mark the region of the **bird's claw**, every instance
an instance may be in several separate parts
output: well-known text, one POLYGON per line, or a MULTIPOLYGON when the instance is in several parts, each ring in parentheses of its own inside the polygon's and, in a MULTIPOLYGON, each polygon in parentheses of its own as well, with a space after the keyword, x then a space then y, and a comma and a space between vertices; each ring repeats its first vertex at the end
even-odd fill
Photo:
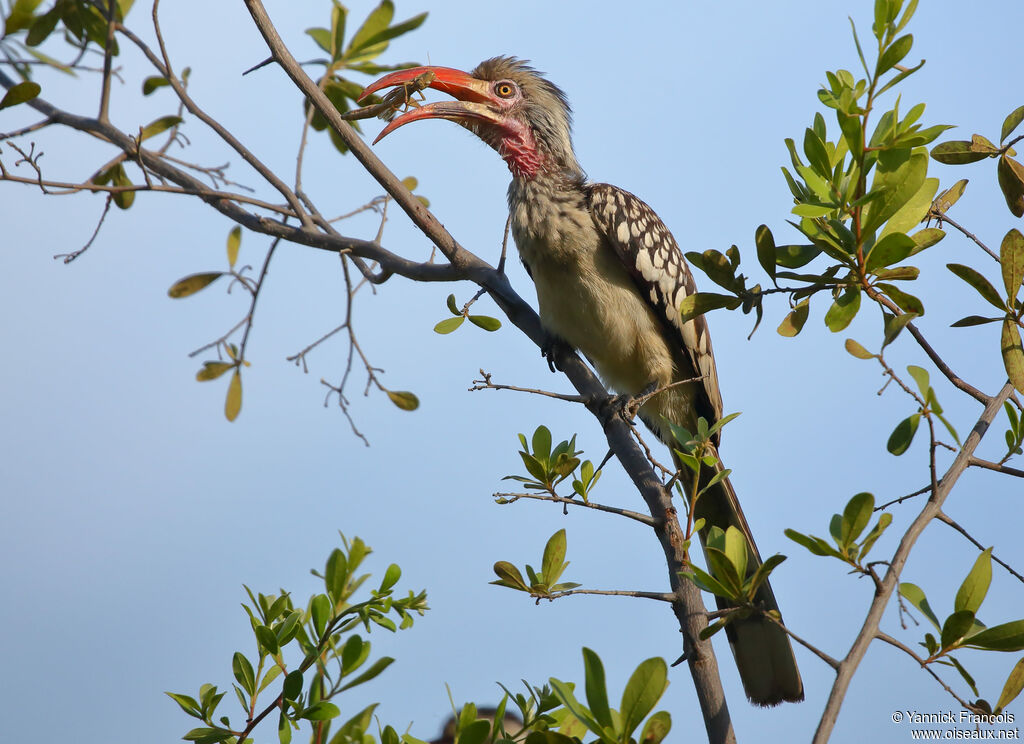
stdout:
POLYGON ((628 423, 633 424, 646 397, 657 389, 657 383, 652 382, 636 394, 619 394, 606 397, 601 407, 606 421, 617 415, 628 423))
POLYGON ((563 371, 557 362, 557 356, 562 353, 571 353, 571 347, 558 337, 553 335, 548 335, 545 341, 541 347, 541 354, 545 358, 552 373, 563 371))

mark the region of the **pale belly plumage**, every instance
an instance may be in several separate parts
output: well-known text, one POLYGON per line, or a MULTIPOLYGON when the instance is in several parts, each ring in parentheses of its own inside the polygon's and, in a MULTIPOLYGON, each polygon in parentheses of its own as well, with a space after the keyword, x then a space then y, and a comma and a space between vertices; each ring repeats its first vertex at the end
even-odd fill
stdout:
MULTIPOLYGON (((520 253, 531 274, 536 287, 541 322, 547 331, 571 344, 589 359, 605 383, 617 393, 637 394, 652 384, 664 386, 680 378, 680 368, 687 364, 680 349, 669 344, 663 327, 649 304, 644 301, 621 261, 597 230, 587 212, 581 209, 563 208, 553 219, 533 220, 528 205, 512 204, 512 231, 520 253), (544 234, 536 233, 537 225, 543 226, 544 234)), ((662 416, 679 425, 692 427, 693 391, 682 385, 650 400, 639 412, 664 440, 667 433, 662 416)))

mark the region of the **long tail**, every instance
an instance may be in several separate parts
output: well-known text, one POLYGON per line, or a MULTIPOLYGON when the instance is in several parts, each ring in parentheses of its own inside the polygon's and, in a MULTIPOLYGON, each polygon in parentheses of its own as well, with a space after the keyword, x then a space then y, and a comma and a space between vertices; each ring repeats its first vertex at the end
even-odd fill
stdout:
MULTIPOLYGON (((734 621, 726 626, 726 631, 747 697, 756 705, 773 706, 785 701, 796 702, 804 699, 803 685, 789 638, 781 628, 764 616, 753 616, 734 621)), ((746 538, 748 557, 748 576, 754 572, 762 562, 751 532, 730 481, 726 477, 713 486, 699 498, 694 518, 704 518, 706 525, 700 537, 703 547, 706 531, 713 525, 725 530, 731 525, 740 530, 746 538)), ((765 609, 778 611, 779 607, 769 583, 765 580, 755 596, 755 602, 765 609)), ((727 609, 732 605, 716 596, 718 609, 727 609)), ((708 468, 707 479, 716 473, 708 468)))

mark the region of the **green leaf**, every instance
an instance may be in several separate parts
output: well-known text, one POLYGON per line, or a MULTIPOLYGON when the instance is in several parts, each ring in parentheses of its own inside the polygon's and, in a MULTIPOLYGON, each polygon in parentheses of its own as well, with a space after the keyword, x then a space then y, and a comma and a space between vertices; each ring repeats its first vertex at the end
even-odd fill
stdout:
POLYGON ((194 741, 198 744, 213 744, 216 742, 223 742, 232 736, 231 732, 223 729, 204 727, 199 727, 189 731, 181 738, 187 741, 194 741))
POLYGON ((996 712, 1001 711, 1015 699, 1016 699, 1024 688, 1024 657, 1017 662, 1006 681, 997 703, 996 712))
POLYGON ((169 692, 163 693, 175 701, 184 712, 192 717, 201 718, 200 706, 196 700, 189 696, 181 694, 169 692))
POLYGON ((253 630, 261 650, 271 655, 275 655, 279 653, 280 649, 276 634, 268 627, 264 625, 257 625, 253 630))
POLYGON ((229 265, 233 268, 237 261, 241 240, 241 226, 236 225, 229 233, 227 240, 226 248, 229 265))
POLYGON ((917 313, 907 312, 899 315, 892 315, 884 314, 884 328, 883 349, 894 341, 902 331, 913 319, 917 317, 917 313))
POLYGON ((739 297, 713 293, 697 292, 684 298, 680 304, 679 311, 681 315, 681 319, 684 323, 715 309, 726 308, 733 310, 737 308, 743 303, 739 297))
POLYGON ((910 254, 914 255, 936 244, 945 237, 945 232, 938 228, 923 228, 910 237, 915 241, 915 247, 910 254))
POLYGON ((907 369, 909 373, 915 381, 922 396, 927 399, 930 386, 930 378, 926 369, 913 365, 909 365, 907 369))
POLYGON ((953 612, 945 621, 942 627, 940 641, 942 649, 949 649, 959 644, 962 639, 966 636, 974 625, 975 619, 974 613, 969 610, 961 610, 953 612))
POLYGON ((876 77, 880 76, 899 63, 909 52, 912 46, 913 40, 912 35, 908 34, 898 38, 889 45, 879 57, 875 72, 876 77))
POLYGON ((549 584, 555 583, 561 573, 565 563, 566 547, 566 532, 564 528, 552 535, 546 544, 542 559, 542 571, 545 581, 549 584))
POLYGON ((809 550, 812 554, 820 556, 829 556, 842 559, 843 556, 822 539, 814 536, 805 535, 792 529, 786 528, 783 533, 790 539, 809 550))
POLYGON ((207 361, 203 363, 203 368, 196 373, 196 381, 210 381, 218 378, 228 371, 236 367, 236 363, 213 361, 207 361))
POLYGON ((23 103, 38 97, 41 91, 41 86, 34 82, 29 81, 16 84, 7 90, 5 94, 0 100, 0 110, 23 103))
POLYGON ((964 192, 968 183, 968 179, 960 179, 951 187, 945 190, 934 199, 932 206, 930 210, 939 214, 943 214, 957 202, 964 192))
POLYGON ((449 294, 446 300, 446 303, 449 310, 454 316, 461 316, 461 313, 456 304, 456 299, 454 294, 449 294))
POLYGON ((994 287, 981 273, 971 267, 960 264, 951 263, 946 266, 956 275, 975 289, 985 299, 1001 311, 1005 311, 1006 304, 994 287))
POLYGON ((382 32, 389 26, 394 14, 394 6, 391 0, 383 0, 367 17, 363 23, 353 36, 345 53, 345 57, 353 57, 355 53, 370 45, 374 36, 382 32))
POLYGON ((603 726, 613 728, 613 722, 612 715, 609 707, 604 670, 600 657, 591 649, 584 647, 582 651, 584 660, 585 680, 585 686, 587 701, 591 712, 596 720, 603 726))
POLYGON ((730 525, 727 529, 725 535, 724 553, 735 570, 736 573, 740 578, 746 575, 748 564, 748 555, 746 539, 741 531, 735 527, 730 525))
POLYGON ((159 118, 142 128, 139 138, 139 143, 146 140, 182 123, 182 118, 177 116, 169 116, 159 118))
POLYGON ((489 332, 497 331, 501 326, 500 320, 489 316, 473 315, 469 315, 468 320, 475 325, 489 332))
POLYGON ((419 402, 418 398, 414 393, 407 391, 395 391, 387 390, 387 394, 390 400, 399 408, 406 411, 411 411, 416 410, 419 406, 419 402))
POLYGON ((1000 260, 1004 284, 1007 294, 1007 298, 1015 298, 1024 280, 1024 235, 1016 229, 1011 229, 1004 237, 1000 249, 1000 260))
POLYGON ((856 315, 860 307, 861 295, 859 287, 851 285, 841 294, 835 300, 827 312, 824 319, 826 326, 833 332, 838 332, 845 329, 856 315))
POLYGON ((920 414, 913 414, 900 422, 889 437, 887 444, 887 450, 892 454, 898 456, 906 452, 912 442, 918 426, 920 418, 920 414))
POLYGON ((879 282, 875 286, 889 296, 905 314, 910 314, 916 317, 924 315, 924 309, 923 304, 920 299, 915 296, 903 291, 898 287, 888 283, 879 282))
POLYGON ((991 560, 992 548, 988 548, 979 555, 972 568, 957 592, 954 605, 956 611, 968 610, 976 614, 982 603, 990 586, 992 575, 991 560))
POLYGON ((252 666, 248 659, 241 652, 236 652, 233 657, 232 664, 233 675, 243 689, 251 696, 255 690, 255 674, 252 666))
POLYGON ((917 586, 908 582, 902 582, 899 586, 899 594, 905 598, 925 616, 933 625, 937 629, 941 628, 936 615, 931 608, 923 591, 917 586))
POLYGON ((494 573, 499 577, 499 581, 490 583, 496 584, 523 591, 529 591, 529 588, 524 581, 520 572, 514 565, 506 561, 499 561, 494 564, 493 569, 494 573))
POLYGON ((382 657, 377 660, 364 672, 343 686, 339 691, 344 691, 365 683, 375 678, 390 666, 396 660, 391 657, 382 657))
POLYGON ((165 78, 161 76, 150 76, 145 79, 142 88, 142 93, 144 96, 148 96, 158 89, 170 85, 169 81, 165 78))
POLYGON ((340 716, 340 709, 332 703, 324 701, 320 701, 305 709, 300 715, 300 717, 307 720, 318 721, 329 720, 340 716))
POLYGON ((1024 620, 1017 620, 988 628, 970 637, 966 645, 998 651, 1019 651, 1024 650, 1024 620))
POLYGON ((622 696, 620 711, 622 726, 622 733, 628 738, 655 706, 667 687, 667 666, 664 660, 658 657, 654 657, 641 662, 628 681, 622 696))
POLYGON ((777 332, 781 335, 787 337, 793 337, 799 334, 808 317, 809 309, 809 298, 806 298, 796 305, 794 309, 790 311, 777 328, 777 332))
POLYGON ((298 699, 302 693, 303 683, 303 671, 296 669, 287 674, 283 683, 282 692, 284 700, 294 701, 298 699))
POLYGON ((990 155, 984 152, 978 152, 972 149, 972 142, 966 141, 948 141, 935 146, 931 151, 931 157, 941 163, 955 165, 973 163, 984 159, 990 155))
MULTIPOLYGON (((900 262, 912 254, 916 245, 914 240, 902 232, 891 232, 880 239, 870 251, 866 259, 866 271, 871 272, 882 267, 886 267, 900 262)), ((926 203, 930 204, 930 197, 926 203)))
POLYGON ((875 543, 892 521, 892 515, 886 512, 881 515, 878 521, 861 543, 861 547, 856 560, 863 560, 875 543))
POLYGON ((833 213, 838 208, 834 205, 819 203, 801 203, 794 206, 791 211, 795 215, 803 217, 814 218, 824 217, 833 213))
POLYGON ((1017 324, 1008 316, 1003 322, 1001 337, 1001 352, 1008 377, 1018 392, 1024 393, 1024 349, 1020 333, 1017 324))
POLYGON ((613 744, 614 740, 603 733, 601 725, 596 721, 590 713, 576 698, 570 685, 554 678, 550 678, 549 682, 555 696, 565 707, 568 711, 592 731, 600 736, 602 742, 613 744))
POLYGON ((381 592, 389 591, 397 582, 401 576, 401 568, 396 564, 393 563, 388 566, 378 591, 381 592))
POLYGON ((871 192, 881 192, 881 195, 863 208, 861 223, 862 234, 874 231, 898 212, 917 194, 924 184, 926 178, 928 157, 923 151, 917 152, 903 149, 880 151, 871 192))
POLYGON ((671 728, 671 715, 666 711, 658 711, 649 718, 645 724, 638 742, 642 744, 660 744, 667 736, 671 728))
POLYGON ((842 517, 840 546, 845 549, 855 542, 866 527, 872 515, 874 507, 874 498, 871 493, 861 492, 851 498, 845 507, 842 517))
POLYGON ((225 402, 225 415, 228 421, 234 421, 239 415, 242 403, 242 387, 240 371, 237 366, 230 382, 225 402))
POLYGON ((770 230, 766 225, 762 224, 757 229, 755 233, 755 242, 758 261, 767 274, 774 280, 776 273, 776 248, 773 236, 770 230))
POLYGON ((752 598, 761 585, 768 579, 772 571, 779 565, 786 560, 786 556, 778 554, 774 554, 760 564, 754 574, 749 580, 749 587, 748 596, 752 598))
POLYGON ((1005 154, 999 160, 997 171, 998 182, 1011 213, 1018 218, 1024 216, 1024 165, 1005 154))
POLYGON ((1024 106, 1020 106, 1007 116, 1003 123, 1001 133, 1000 143, 1004 142, 1009 136, 1024 119, 1024 106))
POLYGON ((776 247, 776 261, 777 265, 790 269, 794 269, 803 267, 821 253, 821 248, 813 245, 785 245, 776 247))
POLYGON ((442 335, 451 333, 460 327, 466 318, 461 316, 444 319, 435 325, 433 330, 437 333, 442 335))
POLYGON ((859 359, 866 360, 874 358, 877 356, 863 347, 860 343, 851 338, 847 338, 844 345, 848 353, 859 359))
POLYGON ((180 299, 191 295, 201 290, 224 275, 224 272, 204 272, 190 275, 178 280, 168 290, 168 294, 171 298, 180 299))

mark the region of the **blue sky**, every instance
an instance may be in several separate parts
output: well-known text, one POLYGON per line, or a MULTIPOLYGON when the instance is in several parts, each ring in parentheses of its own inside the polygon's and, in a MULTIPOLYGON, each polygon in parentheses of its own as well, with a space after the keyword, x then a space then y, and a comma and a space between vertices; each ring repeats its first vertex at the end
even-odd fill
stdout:
MULTIPOLYGON (((465 391, 481 367, 504 383, 569 391, 528 342, 509 326, 492 335, 467 326, 447 337, 432 333, 450 291, 464 303, 474 288, 391 281, 355 303, 361 343, 391 388, 417 392, 422 408, 405 414, 375 392, 364 398, 360 374, 350 389, 353 417, 373 446, 364 447, 318 381, 339 379, 346 351, 339 342, 311 353, 308 374, 284 360, 342 321, 343 286, 337 258, 295 245, 278 250, 252 334, 242 415, 232 424, 221 415, 226 380, 198 385, 189 352, 216 338, 245 314, 245 297, 217 285, 188 300, 170 300, 166 288, 186 273, 222 269, 229 222, 205 206, 175 197, 141 194, 130 212, 112 212, 92 249, 68 267, 51 257, 83 245, 102 209, 101 197, 48 197, 21 185, 2 184, 0 368, 0 551, 6 672, 0 682, 0 706, 10 740, 176 740, 191 724, 162 691, 193 692, 204 682, 229 685, 231 653, 254 648, 242 610, 243 586, 307 596, 339 530, 371 544, 370 570, 402 565, 402 587, 427 589, 432 611, 401 635, 373 632, 374 652, 399 658, 386 674, 342 700, 353 712, 377 699, 381 721, 429 739, 448 713, 447 683, 457 701, 496 702, 499 682, 582 680, 581 645, 604 658, 613 698, 642 658, 678 656, 678 632, 668 607, 638 600, 582 597, 541 604, 489 584, 495 560, 537 564, 548 536, 567 528, 571 579, 592 588, 662 590, 666 579, 660 547, 641 526, 612 517, 537 503, 496 506, 491 497, 520 468, 516 436, 543 423, 599 461, 605 451, 598 426, 578 407, 522 394, 465 391)), ((798 242, 785 223, 792 202, 778 168, 789 160, 782 139, 800 137, 819 106, 815 93, 827 69, 857 69, 847 14, 868 38, 872 3, 791 2, 769 4, 446 3, 397 5, 399 19, 429 9, 426 25, 393 45, 388 58, 468 68, 496 53, 529 58, 567 91, 575 107, 577 155, 591 178, 631 189, 654 206, 686 251, 739 246, 754 277, 753 229, 769 223, 780 242, 798 242)), ((726 410, 744 412, 727 430, 722 453, 763 552, 791 556, 772 580, 789 625, 836 657, 845 654, 871 597, 871 587, 785 539, 784 527, 825 535, 829 517, 859 490, 886 501, 924 485, 928 453, 921 441, 900 459, 887 454, 884 441, 911 404, 884 384, 877 368, 842 351, 848 335, 875 349, 880 323, 866 312, 842 335, 825 330, 820 305, 797 340, 777 337, 781 302, 749 342, 750 318, 719 312, 710 318, 726 410)), ((302 106, 281 72, 271 68, 239 77, 267 53, 242 4, 181 1, 162 7, 172 61, 193 68, 191 93, 288 181, 293 173, 302 106)), ((1019 105, 1019 2, 1005 0, 968 14, 946 3, 923 3, 909 29, 916 37, 911 59, 929 61, 903 88, 903 109, 926 100, 925 122, 958 124, 951 137, 980 132, 996 140, 1004 115, 1019 105)), ((464 246, 495 262, 505 220, 506 168, 492 152, 450 123, 430 122, 400 130, 375 148, 398 176, 415 175, 439 218, 464 246)), ((959 332, 948 323, 983 309, 976 295, 941 266, 952 261, 985 265, 972 245, 953 234, 922 258, 925 333, 963 376, 991 393, 1003 382, 995 326, 959 332)), ((939 711, 955 703, 907 657, 876 644, 850 688, 834 741, 903 741, 910 733, 890 720, 892 709, 939 711)), ((790 741, 810 738, 833 678, 827 666, 798 649, 808 702, 763 712, 745 703, 723 640, 717 648, 739 740, 790 741)), ((1018 568, 1024 563, 1019 540, 1019 482, 972 470, 954 493, 946 511, 1018 568)), ((923 587, 940 614, 947 610, 977 551, 938 523, 926 531, 903 576, 923 587)), ((328 215, 347 212, 381 191, 319 135, 311 143, 303 185, 328 215)), ((955 215, 993 247, 1014 223, 994 185, 994 168, 985 163, 962 170, 932 164, 943 184, 972 179, 955 215)), ((47 131, 35 135, 48 177, 84 180, 112 152, 92 142, 47 131)), ((128 131, 174 109, 167 91, 140 101, 140 58, 128 52, 113 98, 113 120, 128 131)), ((302 29, 327 23, 328 2, 273 3, 267 8, 299 60, 318 56, 302 29)), ((661 704, 674 716, 673 742, 703 735, 687 671, 679 667, 661 704)), ((42 77, 44 97, 74 112, 93 113, 99 82, 42 77)), ((233 180, 257 186, 256 176, 192 122, 186 158, 216 165, 230 160, 233 180)), ((1021 586, 998 569, 981 618, 991 624, 1019 618, 1021 586)), ((1017 655, 967 655, 963 659, 993 701, 1017 655)), ((383 235, 388 248, 419 259, 430 255, 429 243, 394 212, 383 235)), ((926 364, 951 419, 965 435, 979 413, 926 364)), ((623 477, 609 468, 594 499, 639 508, 638 499, 623 477)), ((918 508, 907 505, 875 552, 884 558, 918 508)), ((924 360, 907 338, 887 352, 897 370, 924 360)), ((240 261, 258 266, 269 241, 246 232, 240 261)), ((924 631, 904 630, 892 606, 882 628, 912 646, 924 631)), ((32 121, 28 111, 0 111, 0 131, 32 121)), ((509 263, 513 284, 532 302, 532 287, 517 261, 509 263)), ((373 236, 374 220, 354 219, 343 226, 352 236, 373 236)), ((983 445, 981 456, 1001 456, 1001 421, 983 445)), ((361 19, 373 5, 359 1, 350 16, 361 19)), ((134 23, 144 28, 149 9, 139 6, 134 23)))

